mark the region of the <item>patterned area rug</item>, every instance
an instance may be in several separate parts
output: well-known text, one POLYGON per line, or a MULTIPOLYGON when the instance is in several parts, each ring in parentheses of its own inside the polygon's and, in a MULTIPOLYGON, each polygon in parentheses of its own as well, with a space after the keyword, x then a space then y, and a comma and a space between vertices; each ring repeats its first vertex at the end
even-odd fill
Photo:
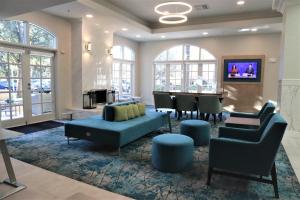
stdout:
MULTIPOLYGON (((251 199, 274 199, 274 194, 272 185, 238 179, 217 175, 213 175, 211 186, 207 188, 206 184, 208 159, 208 147, 195 147, 193 168, 187 172, 181 173, 166 173, 160 172, 153 168, 151 164, 151 138, 161 133, 152 133, 122 148, 120 156, 113 151, 101 149, 94 144, 84 140, 72 141, 68 146, 64 136, 64 126, 47 130, 25 135, 19 138, 11 140, 8 143, 10 152, 12 157, 42 168, 107 190, 137 199, 180 199, 184 200, 193 199, 199 199, 203 200, 208 199, 226 200, 251 199)), ((280 148, 277 158, 277 165, 279 189, 281 199, 287 199, 292 200, 300 199, 300 187, 283 147, 280 148)), ((174 133, 179 131, 179 121, 172 120, 174 133)), ((216 137, 218 126, 212 125, 212 137, 216 137)))

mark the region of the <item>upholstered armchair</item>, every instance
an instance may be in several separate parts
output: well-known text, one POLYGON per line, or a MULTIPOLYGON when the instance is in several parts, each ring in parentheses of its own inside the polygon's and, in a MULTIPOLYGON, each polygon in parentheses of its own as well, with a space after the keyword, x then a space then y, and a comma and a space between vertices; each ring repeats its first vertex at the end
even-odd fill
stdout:
MULTIPOLYGON (((202 95, 198 96, 198 107, 200 114, 201 118, 206 112, 206 120, 208 121, 210 113, 211 115, 212 113, 214 120, 214 124, 216 124, 216 115, 222 113, 222 108, 223 110, 222 104, 220 101, 219 97, 215 95, 202 95)), ((221 122, 221 117, 220 120, 221 122)))
POLYGON ((176 95, 175 97, 176 105, 176 109, 178 113, 178 118, 179 120, 181 116, 182 118, 182 111, 190 111, 191 113, 191 120, 193 117, 193 111, 197 111, 197 117, 198 115, 197 103, 195 97, 192 95, 187 95, 183 94, 181 95, 176 95))
POLYGON ((270 118, 267 124, 262 124, 265 126, 257 130, 232 128, 219 128, 219 137, 210 140, 209 159, 209 165, 207 185, 210 185, 211 179, 213 173, 217 174, 226 175, 253 180, 265 183, 273 184, 276 199, 279 198, 275 161, 275 158, 278 150, 287 125, 286 121, 278 114, 273 114, 270 118), (262 177, 271 175, 271 180, 262 177))
POLYGON ((264 120, 269 114, 274 112, 275 108, 275 107, 272 103, 268 102, 264 104, 264 105, 260 111, 256 113, 250 113, 238 112, 234 112, 230 113, 230 116, 233 117, 238 117, 251 118, 255 118, 260 119, 261 122, 264 121, 264 120))
POLYGON ((168 93, 164 92, 155 92, 153 93, 154 97, 154 102, 156 111, 158 111, 158 109, 174 109, 174 103, 171 97, 168 93))

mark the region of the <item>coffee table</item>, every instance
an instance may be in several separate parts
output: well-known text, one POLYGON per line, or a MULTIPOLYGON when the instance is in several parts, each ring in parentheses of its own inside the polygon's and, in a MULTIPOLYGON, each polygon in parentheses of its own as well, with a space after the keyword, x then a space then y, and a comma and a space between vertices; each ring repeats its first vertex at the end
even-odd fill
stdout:
POLYGON ((244 127, 258 128, 260 125, 260 119, 254 118, 250 118, 234 117, 229 117, 229 118, 225 120, 225 126, 230 127, 235 127, 246 128, 244 127))

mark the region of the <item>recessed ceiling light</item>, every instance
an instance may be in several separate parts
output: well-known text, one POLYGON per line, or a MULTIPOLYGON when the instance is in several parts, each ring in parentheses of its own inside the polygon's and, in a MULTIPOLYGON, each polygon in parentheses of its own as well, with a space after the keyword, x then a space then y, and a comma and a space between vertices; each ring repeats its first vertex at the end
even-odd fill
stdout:
POLYGON ((208 32, 204 32, 201 34, 205 35, 208 35, 208 32))
POLYGON ((137 36, 136 34, 136 38, 140 38, 142 36, 138 34, 137 36))
POLYGON ((89 18, 93 18, 93 15, 91 14, 86 14, 86 17, 89 18))
POLYGON ((247 32, 251 30, 248 28, 242 28, 244 29, 240 29, 239 32, 247 32))
POLYGON ((258 31, 258 29, 256 28, 252 28, 251 31, 254 32, 258 31))
POLYGON ((161 38, 166 38, 166 36, 164 35, 162 35, 161 38))
POLYGON ((241 0, 239 2, 238 0, 236 4, 240 6, 245 4, 245 1, 241 0))
POLYGON ((123 31, 127 31, 129 29, 125 28, 120 29, 123 31))
POLYGON ((104 33, 106 34, 111 33, 107 30, 105 30, 104 33))

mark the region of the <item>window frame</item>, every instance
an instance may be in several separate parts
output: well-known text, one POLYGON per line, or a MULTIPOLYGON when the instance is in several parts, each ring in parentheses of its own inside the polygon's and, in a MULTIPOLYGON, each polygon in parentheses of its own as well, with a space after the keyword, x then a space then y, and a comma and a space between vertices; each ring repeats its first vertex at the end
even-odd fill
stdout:
POLYGON ((182 45, 177 45, 164 50, 159 53, 155 58, 153 62, 153 87, 155 91, 156 89, 156 65, 165 65, 166 67, 166 78, 165 76, 166 81, 166 85, 159 88, 164 88, 166 89, 162 91, 171 91, 170 88, 170 65, 173 64, 181 64, 182 72, 181 88, 181 92, 200 92, 206 87, 203 87, 197 86, 197 91, 189 91, 189 84, 190 80, 189 76, 190 74, 190 70, 188 70, 188 65, 191 64, 198 65, 198 76, 201 76, 203 72, 203 65, 206 64, 213 64, 215 65, 214 78, 216 85, 218 85, 218 79, 217 81, 218 72, 217 70, 218 62, 217 58, 207 50, 203 48, 194 45, 186 44, 180 44, 182 45), (199 60, 189 60, 185 59, 185 48, 187 45, 199 48, 199 60), (168 52, 171 49, 178 46, 181 46, 182 52, 182 60, 168 60, 169 57, 168 52), (201 60, 201 51, 202 49, 211 54, 215 59, 211 60, 201 60), (158 59, 165 51, 166 53, 166 60, 160 60, 158 59))
POLYGON ((134 76, 135 62, 136 55, 135 51, 131 48, 127 46, 123 45, 114 45, 114 47, 120 47, 121 49, 122 58, 116 58, 113 56, 112 66, 111 75, 111 83, 112 87, 113 87, 114 77, 113 75, 114 73, 113 65, 116 63, 119 63, 119 76, 118 74, 119 80, 117 81, 118 83, 118 88, 113 88, 115 90, 119 92, 119 97, 125 97, 132 96, 134 93, 134 76), (122 86, 122 80, 124 80, 122 74, 126 72, 127 71, 126 68, 127 65, 130 65, 130 91, 127 95, 127 93, 123 93, 122 86), (131 60, 125 59, 125 48, 129 49, 131 51, 133 58, 133 60, 131 60))
POLYGON ((23 32, 24 41, 16 42, 12 42, 1 40, 0 39, 0 44, 5 45, 12 45, 18 47, 24 47, 40 49, 44 50, 53 51, 57 50, 58 44, 58 42, 56 34, 41 26, 25 20, 10 20, 2 19, 4 20, 0 20, 0 22, 3 21, 13 21, 20 22, 24 24, 24 34, 23 32), (47 47, 39 45, 31 45, 30 42, 30 27, 33 26, 34 26, 46 32, 54 38, 53 47, 47 47))

